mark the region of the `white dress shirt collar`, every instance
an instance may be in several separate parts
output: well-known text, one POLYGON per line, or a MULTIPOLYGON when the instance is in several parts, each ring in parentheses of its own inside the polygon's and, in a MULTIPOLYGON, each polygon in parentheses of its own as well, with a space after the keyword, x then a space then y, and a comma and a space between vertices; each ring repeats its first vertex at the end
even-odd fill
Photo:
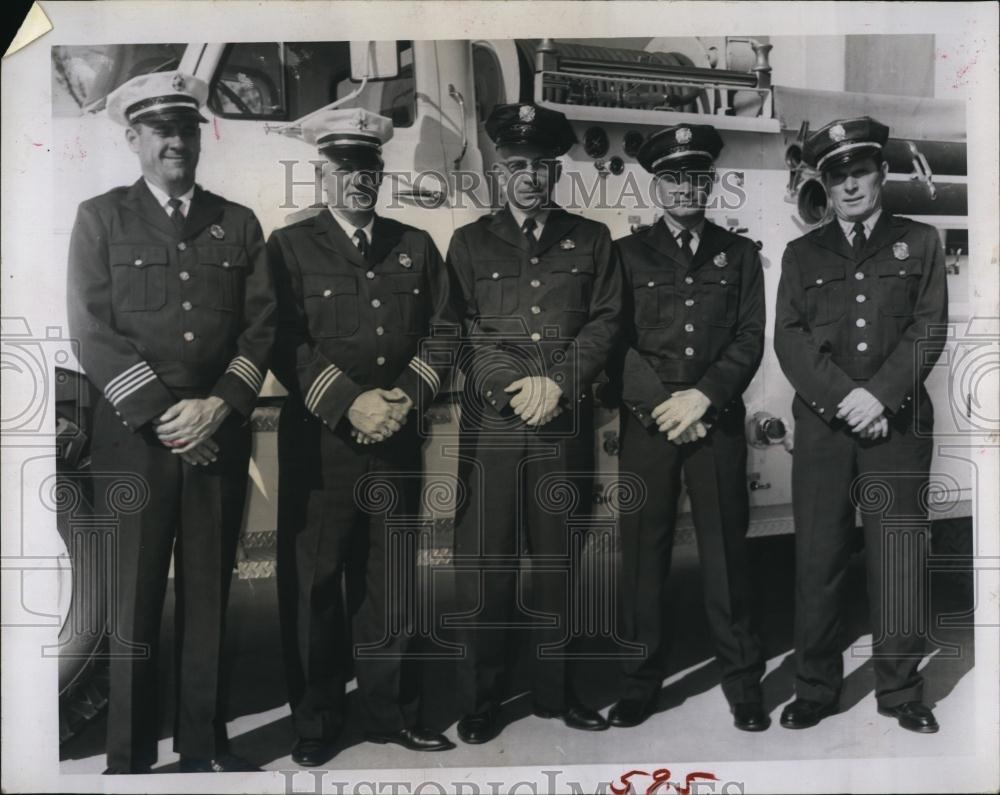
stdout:
MULTIPOLYGON (((169 215, 171 211, 169 204, 171 198, 167 193, 144 177, 144 181, 156 200, 164 210, 169 215)), ((181 200, 180 212, 186 219, 195 188, 193 184, 190 189, 182 195, 176 198, 181 200)))
MULTIPOLYGON (((549 215, 550 210, 543 210, 537 215, 533 217, 536 225, 533 233, 536 240, 540 240, 544 226, 549 215)), ((528 216, 517 208, 508 204, 511 213, 520 230, 523 229, 523 223, 527 220, 528 216)))
MULTIPOLYGON (((679 239, 680 234, 685 228, 665 213, 663 219, 668 231, 674 239, 678 246, 682 245, 679 239)), ((703 232, 706 219, 703 217, 696 225, 689 230, 692 235, 690 246, 692 253, 696 252, 703 232)))
MULTIPOLYGON (((873 229, 882 213, 882 209, 880 208, 874 212, 862 223, 865 231, 865 239, 870 240, 873 229)), ((848 242, 853 244, 854 230, 855 221, 845 220, 838 217, 837 220, 848 242)))
POLYGON ((368 223, 363 227, 357 227, 353 224, 342 217, 332 208, 328 206, 328 209, 335 220, 345 233, 350 240, 356 244, 354 237, 355 232, 360 228, 365 233, 369 245, 372 245, 372 236, 375 218, 375 214, 373 213, 368 223))

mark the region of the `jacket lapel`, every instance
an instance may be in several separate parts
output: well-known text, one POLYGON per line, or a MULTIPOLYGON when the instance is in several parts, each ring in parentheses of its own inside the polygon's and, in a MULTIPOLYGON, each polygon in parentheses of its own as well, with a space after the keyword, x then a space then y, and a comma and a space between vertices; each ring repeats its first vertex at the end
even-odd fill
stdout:
POLYGON ((176 234, 172 222, 162 207, 150 191, 144 179, 141 178, 129 188, 123 205, 142 220, 158 229, 170 239, 176 238, 176 234))
POLYGON ((335 220, 328 209, 324 209, 314 218, 314 229, 320 243, 333 250, 359 268, 367 268, 368 264, 352 240, 348 238, 345 232, 335 220))
POLYGON ((221 198, 196 186, 189 210, 186 217, 184 235, 185 239, 192 238, 196 236, 207 226, 220 218, 223 212, 224 202, 221 198))
POLYGON ((706 220, 702 228, 702 233, 697 250, 695 252, 692 265, 692 270, 697 268, 706 262, 712 259, 731 245, 732 241, 729 235, 718 225, 706 220))
POLYGON ((653 225, 640 234, 643 243, 668 258, 679 266, 686 269, 687 265, 676 242, 662 219, 658 219, 653 225))
POLYGON ((376 214, 372 234, 373 240, 371 241, 370 258, 373 264, 381 263, 392 249, 399 241, 402 236, 403 230, 402 225, 389 221, 376 214))
POLYGON ((871 237, 867 240, 858 263, 862 263, 885 247, 895 242, 906 233, 907 225, 899 222, 897 218, 883 211, 873 228, 871 237))
POLYGON ((579 222, 579 217, 567 212, 561 208, 555 208, 550 212, 543 228, 541 236, 535 248, 536 253, 540 254, 565 239, 572 239, 567 237, 572 230, 579 222))
POLYGON ((818 245, 842 257, 853 261, 854 257, 853 251, 844 234, 836 218, 835 218, 814 233, 813 241, 818 245))
POLYGON ((529 250, 529 244, 527 239, 521 231, 509 209, 505 208, 494 214, 487 228, 490 232, 503 240, 507 243, 526 252, 529 250))

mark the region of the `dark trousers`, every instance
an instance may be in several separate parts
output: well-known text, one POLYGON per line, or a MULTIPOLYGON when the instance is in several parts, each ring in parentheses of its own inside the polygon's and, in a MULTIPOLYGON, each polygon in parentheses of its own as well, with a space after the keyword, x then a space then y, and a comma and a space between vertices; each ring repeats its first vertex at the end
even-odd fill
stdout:
POLYGON ((625 639, 646 646, 646 657, 626 662, 622 697, 645 701, 655 696, 665 676, 672 635, 667 583, 682 476, 689 495, 698 547, 707 616, 722 677, 723 692, 730 703, 759 700, 764 663, 760 641, 753 625, 746 536, 749 516, 746 473, 747 450, 743 424, 744 412, 741 404, 722 415, 705 439, 682 445, 673 444, 657 429, 647 430, 630 412, 622 411, 620 458, 620 471, 637 474, 646 485, 646 502, 641 510, 623 514, 620 520, 622 563, 620 598, 625 639))
POLYGON ((923 655, 926 626, 924 566, 929 539, 926 508, 920 496, 927 483, 932 452, 933 409, 924 392, 919 418, 910 409, 893 418, 889 438, 863 442, 841 422, 832 427, 822 420, 797 396, 794 401, 795 443, 793 462, 793 502, 796 549, 796 611, 795 626, 796 692, 799 697, 826 703, 837 699, 843 680, 841 604, 844 578, 850 552, 856 509, 861 509, 865 546, 868 601, 874 642, 872 650, 878 704, 889 707, 921 698, 922 680, 916 669, 923 655))
POLYGON ((107 755, 109 766, 125 768, 154 764, 157 758, 157 664, 161 618, 172 552, 174 557, 176 700, 174 750, 185 756, 214 758, 226 745, 223 672, 221 662, 225 614, 245 500, 251 440, 250 429, 236 414, 228 417, 214 437, 221 449, 216 464, 192 467, 158 441, 150 428, 135 433, 125 428, 104 399, 95 409, 92 463, 97 483, 107 484, 97 496, 98 512, 113 518, 114 557, 109 598, 112 607, 107 755))
POLYGON ((572 660, 574 633, 571 628, 571 612, 577 587, 576 559, 582 534, 573 525, 588 514, 592 491, 592 417, 590 411, 578 408, 578 418, 566 412, 551 423, 550 433, 540 433, 515 426, 503 434, 481 437, 471 433, 463 440, 461 469, 468 494, 456 523, 455 547, 456 589, 462 611, 459 635, 466 655, 459 666, 459 702, 463 713, 472 714, 500 706, 516 647, 522 639, 529 645, 531 690, 537 706, 561 711, 573 697, 569 666, 572 660), (575 423, 580 432, 571 434, 575 423))
POLYGON ((414 632, 413 612, 419 601, 414 581, 420 507, 421 456, 414 418, 386 442, 363 447, 351 440, 345 421, 332 432, 292 398, 282 408, 279 430, 278 588, 285 661, 294 726, 299 737, 333 739, 345 721, 345 686, 355 673, 366 729, 389 733, 413 726, 417 721, 418 687, 416 664, 405 660, 414 632))

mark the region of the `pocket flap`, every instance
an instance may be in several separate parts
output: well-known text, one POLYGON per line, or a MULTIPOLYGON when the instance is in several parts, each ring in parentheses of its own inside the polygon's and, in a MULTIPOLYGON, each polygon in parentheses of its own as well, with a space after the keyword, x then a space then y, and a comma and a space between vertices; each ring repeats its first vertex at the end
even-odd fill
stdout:
POLYGON ((594 273, 594 264, 593 259, 560 257, 550 261, 550 271, 556 273, 565 273, 577 275, 590 275, 594 273))
POLYGON ((358 291, 357 279, 353 276, 349 275, 319 274, 303 274, 303 293, 305 297, 323 297, 328 298, 338 295, 356 295, 358 291))
POLYGON ((237 246, 228 246, 218 245, 216 246, 198 246, 197 251, 199 262, 206 265, 225 268, 245 268, 247 264, 244 248, 237 246))
POLYGON ((922 275, 923 269, 923 264, 921 260, 910 258, 912 259, 900 260, 895 259, 889 260, 883 260, 876 263, 876 273, 880 276, 895 276, 899 277, 916 276, 922 275))
POLYGON ((511 277, 515 277, 520 274, 521 268, 519 261, 508 259, 501 260, 485 260, 481 261, 476 271, 476 280, 497 280, 501 278, 511 277))
POLYGON ((110 261, 113 266, 122 266, 127 265, 135 267, 144 267, 150 265, 166 265, 169 261, 168 252, 166 246, 146 245, 116 244, 109 246, 110 261))
POLYGON ((667 271, 651 271, 636 273, 633 278, 633 286, 636 291, 665 285, 673 285, 675 281, 673 272, 667 271))
POLYGON ((738 285, 740 282, 740 273, 738 270, 730 271, 719 269, 714 269, 710 271, 705 271, 700 278, 701 283, 727 285, 738 285))
POLYGON ((388 288, 391 293, 400 293, 419 294, 423 281, 421 274, 395 274, 387 278, 388 288))
POLYGON ((845 279, 845 273, 842 266, 833 266, 835 267, 815 268, 803 272, 802 276, 803 280, 803 287, 806 289, 820 287, 829 282, 842 281, 845 279))

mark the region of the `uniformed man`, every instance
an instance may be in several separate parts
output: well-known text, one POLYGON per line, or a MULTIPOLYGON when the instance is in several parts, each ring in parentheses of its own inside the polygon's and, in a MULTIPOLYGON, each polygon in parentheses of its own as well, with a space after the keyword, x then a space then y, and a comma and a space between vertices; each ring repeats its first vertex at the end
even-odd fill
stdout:
POLYGON ((556 207, 551 198, 561 170, 557 159, 576 142, 572 129, 564 114, 530 104, 497 105, 486 122, 486 131, 498 148, 500 184, 508 206, 455 231, 447 261, 461 288, 456 298, 468 343, 460 363, 464 372, 462 461, 469 494, 456 527, 457 587, 472 623, 462 634, 466 656, 461 669, 460 698, 465 715, 457 726, 460 738, 467 743, 484 743, 500 732, 499 706, 503 698, 510 622, 530 623, 531 688, 536 716, 561 719, 573 729, 606 729, 604 717, 578 701, 566 669, 572 637, 568 622, 574 575, 571 553, 576 545, 565 514, 550 495, 566 485, 584 505, 590 503, 593 444, 592 382, 604 366, 619 328, 621 280, 607 227, 556 207), (533 565, 530 602, 517 569, 530 558, 533 565))
POLYGON ((444 736, 419 727, 416 665, 405 659, 413 630, 414 530, 389 530, 389 517, 420 517, 421 442, 415 414, 431 405, 449 366, 420 345, 434 327, 448 327, 448 278, 440 255, 428 233, 374 213, 382 174, 381 148, 393 135, 391 120, 361 109, 324 111, 305 126, 305 137, 326 159, 321 173, 329 207, 315 215, 274 232, 267 246, 274 267, 279 306, 279 330, 274 370, 290 393, 281 411, 279 435, 278 579, 285 653, 293 720, 298 737, 291 756, 301 766, 317 766, 334 756, 336 738, 345 721, 345 693, 352 651, 368 740, 379 743, 395 743, 415 751, 437 751, 454 747, 444 736), (372 477, 392 492, 391 507, 377 508, 364 495, 372 477), (341 593, 341 577, 346 573, 348 600, 346 614, 341 593), (353 623, 353 649, 347 623, 353 623))
POLYGON ((644 509, 621 516, 622 570, 620 596, 626 639, 644 645, 644 657, 626 662, 622 696, 608 715, 612 726, 637 726, 653 712, 667 665, 671 640, 667 583, 682 476, 690 498, 702 570, 706 608, 724 688, 737 729, 762 732, 770 724, 761 702, 760 680, 765 668, 761 645, 752 622, 746 537, 749 519, 743 393, 760 364, 764 342, 765 306, 762 268, 755 244, 706 220, 705 212, 715 178, 714 163, 724 143, 710 125, 683 124, 666 128, 649 137, 637 155, 640 163, 653 177, 655 200, 666 212, 658 222, 617 242, 629 296, 624 338, 611 375, 622 397, 619 469, 641 475, 647 489, 644 509))
POLYGON ((811 135, 803 148, 803 162, 820 171, 836 218, 789 244, 784 254, 776 308, 775 350, 794 391, 793 505, 796 537, 796 617, 795 621, 796 699, 782 712, 782 726, 804 729, 835 713, 843 676, 840 599, 857 507, 862 511, 878 711, 912 731, 933 732, 939 729, 931 710, 921 703, 922 679, 917 671, 924 645, 918 600, 924 592, 921 545, 926 543, 926 506, 920 499, 927 484, 932 452, 932 407, 923 383, 943 347, 943 325, 947 319, 946 279, 941 243, 934 228, 882 211, 882 190, 889 170, 880 153, 890 134, 887 127, 868 117, 834 121, 811 135), (868 488, 889 489, 884 511, 851 496, 868 488))
MULTIPOLYGON (((93 471, 141 477, 148 498, 142 511, 118 513, 114 539, 117 564, 112 583, 111 653, 107 753, 110 773, 146 773, 157 758, 156 669, 159 628, 172 550, 174 554, 177 673, 174 748, 179 752, 181 772, 240 771, 256 769, 227 751, 220 658, 225 610, 244 505, 251 441, 249 419, 266 372, 274 338, 274 299, 260 226, 251 211, 203 189, 194 182, 200 151, 200 108, 208 95, 205 82, 180 72, 162 72, 133 78, 107 97, 107 115, 124 126, 129 147, 138 157, 143 177, 131 186, 116 188, 81 204, 71 238, 68 274, 69 322, 85 372, 104 397, 94 411, 93 471)), ((111 514, 119 500, 113 484, 103 500, 111 514)))

